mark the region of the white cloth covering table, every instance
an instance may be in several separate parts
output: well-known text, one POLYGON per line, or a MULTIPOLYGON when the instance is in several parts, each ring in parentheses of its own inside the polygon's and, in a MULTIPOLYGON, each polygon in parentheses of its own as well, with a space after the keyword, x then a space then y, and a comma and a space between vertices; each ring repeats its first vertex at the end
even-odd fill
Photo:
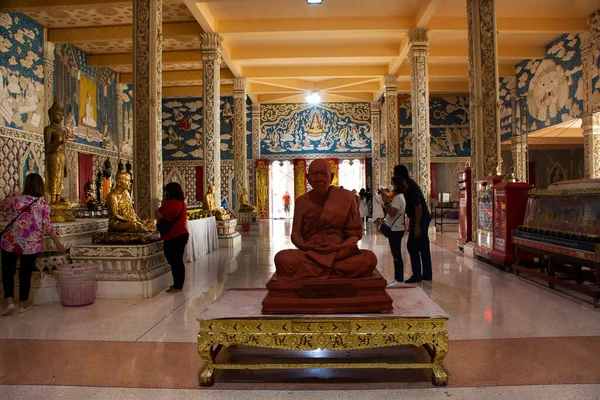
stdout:
POLYGON ((211 217, 187 221, 187 226, 189 233, 189 239, 184 254, 184 262, 191 262, 196 260, 214 250, 218 250, 219 246, 218 242, 216 221, 214 216, 211 217))

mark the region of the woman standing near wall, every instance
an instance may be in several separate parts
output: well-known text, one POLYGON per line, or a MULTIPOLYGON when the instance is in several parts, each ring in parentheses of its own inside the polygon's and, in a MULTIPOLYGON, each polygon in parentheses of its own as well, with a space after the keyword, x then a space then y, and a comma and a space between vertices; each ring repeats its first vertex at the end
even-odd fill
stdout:
POLYGON ((42 198, 45 192, 44 181, 39 174, 33 173, 26 176, 23 193, 13 195, 0 201, 0 211, 9 211, 10 221, 0 237, 4 297, 7 301, 2 315, 10 315, 14 312, 15 306, 13 302, 14 292, 14 277, 17 261, 20 257, 19 280, 19 289, 20 313, 28 312, 31 308, 28 304, 32 273, 35 267, 35 263, 38 255, 42 249, 43 234, 48 234, 54 242, 58 250, 64 253, 65 249, 59 240, 50 221, 50 209, 48 205, 42 198))

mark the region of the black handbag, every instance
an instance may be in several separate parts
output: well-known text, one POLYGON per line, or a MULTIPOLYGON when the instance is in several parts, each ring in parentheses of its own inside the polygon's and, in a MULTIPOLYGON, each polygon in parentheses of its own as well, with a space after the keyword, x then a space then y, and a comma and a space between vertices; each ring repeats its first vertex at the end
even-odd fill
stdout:
POLYGON ((183 201, 182 204, 181 210, 177 217, 172 221, 167 220, 163 218, 158 221, 157 226, 157 230, 163 235, 167 234, 173 227, 177 220, 178 221, 181 216, 183 212, 184 206, 183 201))
MULTIPOLYGON (((385 223, 383 223, 380 227, 380 232, 387 238, 390 236, 393 228, 385 223)), ((400 218, 400 214, 396 219, 392 224, 392 225, 396 223, 396 221, 400 218)))

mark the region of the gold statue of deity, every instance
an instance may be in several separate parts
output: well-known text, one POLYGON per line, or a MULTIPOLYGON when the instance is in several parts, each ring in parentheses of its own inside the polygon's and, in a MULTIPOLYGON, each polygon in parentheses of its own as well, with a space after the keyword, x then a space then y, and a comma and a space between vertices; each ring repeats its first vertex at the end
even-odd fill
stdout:
POLYGON ((156 230, 156 220, 143 220, 139 219, 134 210, 131 198, 129 192, 131 184, 131 177, 127 172, 119 171, 116 177, 116 185, 106 197, 106 205, 109 215, 109 221, 108 232, 141 233, 151 232, 156 230))
POLYGON ((216 220, 224 221, 230 219, 229 215, 223 208, 217 207, 214 198, 214 192, 215 190, 214 185, 210 184, 208 190, 204 196, 203 206, 203 210, 208 211, 210 216, 215 216, 216 220))
POLYGON ((67 131, 63 128, 62 124, 64 113, 63 109, 59 104, 55 102, 48 111, 51 123, 44 128, 44 139, 46 160, 47 180, 47 190, 50 195, 50 203, 56 203, 61 201, 64 188, 64 178, 67 174, 65 159, 65 149, 67 141, 67 131))
POLYGON ((237 210, 241 213, 249 213, 256 212, 256 207, 250 204, 249 205, 248 194, 248 189, 243 187, 243 191, 240 197, 239 204, 239 210, 237 210))

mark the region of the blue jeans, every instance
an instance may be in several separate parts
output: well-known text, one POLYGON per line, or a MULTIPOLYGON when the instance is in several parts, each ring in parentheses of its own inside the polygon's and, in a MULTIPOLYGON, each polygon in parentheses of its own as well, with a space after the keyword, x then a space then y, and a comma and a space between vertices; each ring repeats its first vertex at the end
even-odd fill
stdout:
POLYGON ((410 256, 413 276, 415 279, 432 280, 432 267, 430 245, 428 234, 428 229, 432 218, 431 214, 428 213, 421 216, 420 232, 421 231, 419 238, 414 236, 413 221, 411 221, 410 234, 407 244, 407 248, 410 256))
POLYGON ((401 242, 404 235, 404 231, 391 231, 388 238, 391 251, 394 261, 394 279, 399 282, 404 282, 404 266, 402 257, 401 242))

